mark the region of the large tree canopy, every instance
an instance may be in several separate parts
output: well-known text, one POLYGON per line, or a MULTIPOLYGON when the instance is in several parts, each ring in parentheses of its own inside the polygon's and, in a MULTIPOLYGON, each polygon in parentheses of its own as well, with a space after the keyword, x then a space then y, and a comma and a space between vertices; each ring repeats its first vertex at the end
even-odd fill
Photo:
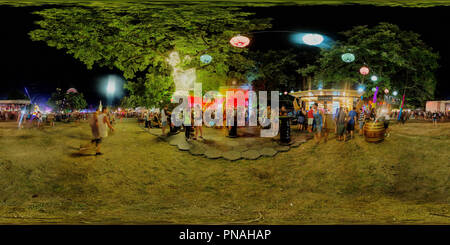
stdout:
POLYGON ((433 97, 436 83, 434 71, 438 68, 438 61, 439 55, 435 53, 420 39, 418 34, 408 31, 401 30, 398 26, 387 23, 381 23, 375 27, 369 28, 366 26, 357 26, 350 30, 343 32, 344 40, 336 43, 334 47, 328 50, 322 50, 320 59, 314 64, 298 71, 304 75, 314 73, 318 81, 322 79, 324 83, 338 83, 343 81, 351 83, 363 83, 367 88, 367 93, 371 94, 371 87, 378 86, 392 90, 398 90, 400 94, 406 91, 407 100, 409 104, 416 106, 423 106, 425 101, 433 97), (356 58, 354 62, 346 63, 341 60, 341 56, 345 53, 353 53, 356 58), (359 74, 359 69, 365 64, 370 70, 369 76, 365 77, 359 74), (373 82, 368 78, 372 75, 379 76, 379 81, 373 82))
POLYGON ((47 104, 55 110, 59 111, 74 110, 79 110, 84 109, 87 107, 87 103, 84 97, 83 93, 73 92, 65 92, 59 88, 58 89, 57 87, 56 92, 52 93, 52 94, 47 103, 47 104))
MULTIPOLYGON (((176 7, 139 5, 126 8, 54 8, 36 12, 44 18, 36 23, 41 27, 29 33, 33 41, 44 41, 50 46, 65 50, 91 68, 95 65, 118 68, 129 81, 127 87, 133 96, 148 97, 137 100, 149 107, 164 98, 166 102, 174 83, 170 78, 170 68, 166 61, 168 54, 175 49, 183 56, 188 55, 192 58, 184 63, 184 67, 193 67, 205 71, 198 77, 198 81, 206 83, 213 78, 220 81, 230 77, 240 78, 244 76, 246 64, 250 61, 242 55, 247 50, 232 47, 229 43, 229 39, 236 34, 269 28, 269 19, 250 19, 251 13, 242 12, 235 8, 221 8, 217 7, 205 8, 189 5, 176 7), (201 64, 199 56, 206 53, 213 57, 213 62, 207 65, 201 64), (145 88, 144 93, 139 88, 145 88)), ((208 88, 215 87, 209 83, 208 88)))

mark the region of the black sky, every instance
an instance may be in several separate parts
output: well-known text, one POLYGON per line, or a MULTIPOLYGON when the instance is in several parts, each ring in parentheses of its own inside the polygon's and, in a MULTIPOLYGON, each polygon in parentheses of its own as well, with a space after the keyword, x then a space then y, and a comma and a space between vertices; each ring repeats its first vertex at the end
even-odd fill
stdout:
MULTIPOLYGON (((120 72, 97 67, 92 70, 87 70, 86 66, 61 50, 46 46, 44 42, 32 42, 27 33, 37 27, 32 23, 40 18, 31 14, 39 8, 0 6, 0 20, 2 24, 2 35, 0 42, 2 59, 0 59, 2 86, 0 93, 0 98, 5 96, 12 89, 22 89, 26 85, 32 95, 39 95, 43 100, 58 87, 65 89, 73 87, 84 93, 90 103, 97 103, 102 95, 97 87, 97 81, 100 76, 108 74, 120 74, 120 72)), ((446 24, 450 22, 450 7, 416 8, 401 8, 347 5, 349 6, 290 6, 251 8, 247 9, 257 13, 257 17, 273 17, 273 30, 284 30, 301 31, 305 30, 321 32, 334 38, 339 38, 338 32, 347 30, 357 25, 374 25, 380 22, 388 22, 399 25, 402 29, 417 32, 425 42, 441 55, 440 68, 437 73, 438 81, 436 99, 450 99, 450 87, 447 81, 447 73, 450 69, 450 36, 445 28, 446 24)), ((256 35, 251 49, 276 49, 299 48, 289 42, 288 33, 267 33, 256 35)))

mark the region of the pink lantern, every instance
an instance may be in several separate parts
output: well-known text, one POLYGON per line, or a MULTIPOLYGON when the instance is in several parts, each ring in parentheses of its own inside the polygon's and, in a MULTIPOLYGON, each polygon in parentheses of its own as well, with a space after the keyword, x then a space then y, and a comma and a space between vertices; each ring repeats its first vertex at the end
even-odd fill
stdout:
POLYGON ((72 93, 78 93, 78 92, 75 88, 71 88, 66 91, 67 94, 72 93))
POLYGON ((384 90, 385 94, 388 94, 389 92, 389 90, 387 88, 384 90))
POLYGON ((250 43, 250 39, 248 37, 239 35, 232 38, 231 37, 230 43, 232 46, 240 48, 243 48, 249 45, 250 43))
POLYGON ((369 68, 365 66, 364 66, 360 68, 360 72, 363 76, 364 74, 364 76, 369 74, 369 68))

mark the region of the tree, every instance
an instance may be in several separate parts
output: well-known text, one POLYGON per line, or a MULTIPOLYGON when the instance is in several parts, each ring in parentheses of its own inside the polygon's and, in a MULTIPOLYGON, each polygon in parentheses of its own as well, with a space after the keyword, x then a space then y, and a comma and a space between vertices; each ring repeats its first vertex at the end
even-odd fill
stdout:
POLYGON ((37 12, 44 19, 36 23, 41 27, 30 32, 31 39, 35 41, 44 41, 50 46, 62 49, 87 65, 90 70, 95 64, 100 66, 115 67, 122 71, 124 76, 129 82, 126 87, 133 96, 145 97, 140 100, 146 106, 156 105, 162 100, 167 103, 169 97, 166 95, 173 89, 170 68, 165 59, 171 51, 176 50, 183 56, 188 55, 192 58, 184 63, 183 67, 194 67, 203 72, 198 81, 203 82, 212 77, 242 77, 244 73, 243 66, 248 61, 243 54, 248 50, 231 47, 228 39, 237 34, 270 28, 269 19, 249 19, 250 13, 240 12, 238 8, 227 8, 194 6, 190 5, 173 7, 149 5, 133 5, 127 8, 69 8, 47 9, 37 12), (213 57, 213 62, 207 65, 201 63, 198 58, 206 52, 213 57), (145 88, 143 93, 135 87, 145 88))
POLYGON ((292 50, 271 50, 264 52, 260 51, 251 53, 250 57, 256 61, 255 70, 250 74, 254 76, 253 86, 254 86, 256 90, 264 90, 268 91, 289 89, 291 87, 295 87, 295 85, 298 80, 298 73, 293 72, 300 64, 299 58, 302 58, 298 51, 292 50))
POLYGON ((423 106, 425 101, 432 98, 435 90, 436 80, 434 73, 438 66, 439 55, 436 53, 421 40, 419 34, 408 31, 401 30, 398 26, 387 23, 381 23, 376 26, 371 28, 364 26, 357 26, 350 30, 343 32, 344 40, 338 42, 330 50, 322 50, 320 59, 314 64, 302 69, 297 70, 300 73, 314 73, 318 79, 323 80, 324 83, 333 83, 348 82, 351 84, 361 83, 365 84, 369 95, 372 95, 371 88, 378 86, 383 88, 387 88, 391 91, 398 90, 399 94, 406 91, 407 100, 410 105, 417 106, 423 106), (380 81, 372 82, 368 78, 359 74, 359 68, 364 65, 368 66, 371 74, 377 75, 380 81), (356 58, 354 62, 350 63, 346 63, 341 60, 341 55, 345 53, 353 53, 356 58))
POLYGON ((63 111, 70 110, 70 111, 77 110, 85 109, 87 107, 87 103, 82 93, 67 93, 63 92, 60 88, 56 88, 56 92, 52 93, 52 94, 47 103, 47 104, 55 110, 59 111, 63 111))

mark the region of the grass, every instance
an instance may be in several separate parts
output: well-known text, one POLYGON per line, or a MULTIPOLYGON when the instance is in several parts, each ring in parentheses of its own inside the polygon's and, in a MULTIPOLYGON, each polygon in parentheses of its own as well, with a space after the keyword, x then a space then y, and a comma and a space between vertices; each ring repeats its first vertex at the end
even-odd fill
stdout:
POLYGON ((450 200, 450 123, 441 124, 436 128, 429 123, 413 123, 403 126, 393 125, 391 137, 379 144, 367 144, 361 136, 345 143, 332 140, 325 144, 316 145, 311 141, 286 153, 280 153, 273 158, 262 158, 252 161, 243 160, 231 162, 222 159, 210 160, 180 151, 137 127, 134 121, 118 123, 116 132, 105 140, 103 151, 105 155, 100 157, 76 155, 77 147, 90 139, 87 123, 75 124, 59 124, 54 128, 18 130, 0 122, 0 223, 9 224, 63 223, 68 224, 232 224, 450 224, 449 204, 450 200))
POLYGON ((6 4, 16 6, 28 6, 48 4, 80 4, 88 6, 98 6, 96 7, 105 6, 115 6, 119 7, 124 6, 130 6, 134 4, 183 4, 188 2, 198 4, 207 4, 225 6, 273 6, 282 4, 287 5, 331 5, 354 4, 399 7, 425 7, 446 6, 450 6, 450 0, 366 0, 226 0, 198 0, 194 1, 188 0, 163 0, 159 1, 143 0, 64 0, 30 0, 24 1, 4 0, 0 0, 0 4, 6 4))

